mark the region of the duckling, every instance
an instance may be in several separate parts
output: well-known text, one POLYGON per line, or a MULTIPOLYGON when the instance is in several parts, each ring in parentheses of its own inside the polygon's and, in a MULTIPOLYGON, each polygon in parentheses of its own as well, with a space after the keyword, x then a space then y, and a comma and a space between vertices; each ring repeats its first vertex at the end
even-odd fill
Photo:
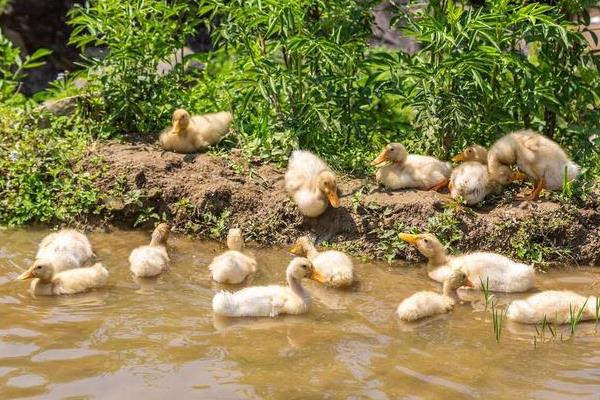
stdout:
POLYGON ((83 234, 75 230, 69 229, 64 229, 48 235, 41 241, 36 255, 36 259, 50 260, 57 273, 70 269, 82 267, 94 256, 91 245, 87 237, 83 234))
MULTIPOLYGON (((501 185, 499 181, 496 177, 489 174, 487 163, 487 151, 483 146, 475 145, 467 148, 456 156, 451 160, 456 162, 465 161, 461 164, 452 170, 448 186, 451 198, 455 199, 461 197, 466 205, 473 205, 482 201, 487 195, 500 189, 501 185)), ((524 174, 511 171, 511 181, 520 180, 524 179, 524 174)))
POLYGON ((562 324, 569 323, 571 319, 571 314, 576 315, 582 310, 581 321, 596 319, 596 310, 597 298, 593 296, 586 297, 568 290, 558 291, 550 290, 534 294, 523 300, 515 300, 509 305, 506 316, 509 320, 521 323, 528 324, 536 324, 541 322, 545 315, 547 323, 558 324, 562 324))
POLYGON ((433 157, 420 155, 408 154, 403 145, 399 143, 390 143, 383 150, 376 159, 372 161, 371 165, 377 165, 389 160, 391 164, 379 168, 376 174, 376 180, 391 190, 400 189, 411 188, 423 190, 431 190, 435 191, 439 190, 447 185, 451 172, 451 167, 449 163, 441 161, 433 157))
POLYGON ((180 153, 194 153, 203 150, 216 143, 229 131, 229 127, 232 121, 233 117, 230 112, 222 112, 191 116, 185 109, 178 109, 173 113, 172 122, 172 127, 167 128, 160 134, 159 143, 165 150, 180 153))
POLYGON ((309 151, 298 150, 293 152, 289 160, 288 168, 285 177, 285 187, 296 203, 300 211, 304 216, 311 217, 317 217, 325 212, 329 205, 335 208, 340 206, 337 190, 336 176, 329 166, 320 158, 309 151))
POLYGON ((562 148, 552 140, 531 130, 521 130, 509 134, 498 140, 491 148, 488 155, 488 168, 491 174, 497 176, 500 182, 504 184, 510 181, 510 171, 509 166, 516 164, 518 168, 535 181, 535 188, 529 196, 529 200, 536 200, 543 189, 555 190, 562 189, 565 172, 567 181, 572 181, 577 177, 580 171, 580 167, 570 160, 562 148))
POLYGON ((227 240, 227 244, 229 251, 215 257, 208 268, 211 271, 213 280, 221 283, 238 284, 242 282, 251 274, 255 273, 257 263, 255 259, 242 253, 244 244, 241 229, 229 229, 227 240))
POLYGON ((139 246, 132 251, 129 257, 130 269, 134 276, 139 277, 151 277, 156 276, 167 270, 170 262, 166 247, 169 234, 169 226, 165 223, 161 223, 153 231, 151 240, 149 245, 139 246))
POLYGON ((488 252, 478 252, 456 256, 447 255, 445 249, 438 239, 433 234, 413 234, 401 233, 398 237, 417 248, 421 254, 428 258, 428 276, 435 281, 444 282, 453 270, 460 269, 466 273, 470 281, 478 284, 482 282, 488 285, 489 290, 501 292, 522 292, 533 288, 535 272, 532 266, 515 262, 499 254, 488 252))
POLYGON ((351 258, 344 253, 339 251, 330 250, 322 252, 317 251, 312 240, 308 236, 304 236, 297 239, 295 244, 290 251, 295 255, 308 258, 311 262, 315 270, 319 272, 319 276, 321 280, 317 279, 319 282, 331 287, 339 287, 350 286, 353 282, 353 263, 351 258))
POLYGON ((292 260, 289 264, 286 271, 287 286, 276 285, 248 287, 234 293, 222 291, 214 296, 212 302, 213 311, 218 315, 233 317, 275 317, 281 314, 301 314, 307 312, 311 302, 310 296, 302 287, 300 280, 304 278, 318 279, 319 275, 308 259, 299 257, 292 260))
POLYGON ((401 302, 397 309, 397 314, 400 319, 406 321, 414 321, 428 317, 449 312, 454 306, 458 297, 456 292, 461 286, 473 287, 466 274, 461 269, 456 269, 447 277, 443 284, 443 295, 430 291, 423 291, 415 293, 401 302))
POLYGON ((95 288, 100 288, 106 286, 107 280, 109 275, 108 271, 101 263, 97 263, 90 267, 83 267, 65 270, 61 272, 56 272, 58 268, 54 265, 53 260, 40 259, 36 259, 32 266, 18 277, 17 280, 33 279, 31 286, 31 290, 34 295, 56 295, 75 294, 85 292, 95 288))

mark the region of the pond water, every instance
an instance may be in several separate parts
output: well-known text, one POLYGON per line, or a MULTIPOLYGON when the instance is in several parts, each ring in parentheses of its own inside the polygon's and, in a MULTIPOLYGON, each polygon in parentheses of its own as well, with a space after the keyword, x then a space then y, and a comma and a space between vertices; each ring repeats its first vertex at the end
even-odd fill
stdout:
MULTIPOLYGON (((149 232, 96 233, 90 236, 95 252, 111 272, 109 288, 77 296, 34 298, 28 292, 28 283, 13 281, 19 271, 13 264, 24 266, 32 261, 37 244, 47 231, 11 230, 0 233, 0 399, 26 398, 171 399, 206 398, 233 399, 363 399, 433 398, 456 399, 475 398, 600 399, 600 334, 593 323, 580 324, 573 339, 565 329, 553 339, 549 333, 534 342, 535 328, 506 322, 499 345, 495 340, 490 314, 479 293, 463 295, 466 301, 451 314, 410 326, 399 322, 394 313, 397 304, 405 297, 419 290, 440 288, 426 277, 424 266, 389 266, 384 263, 356 262, 358 284, 350 290, 326 289, 313 282, 304 282, 315 300, 308 314, 274 319, 226 320, 213 317, 210 298, 222 287, 211 282, 206 266, 223 246, 175 236, 171 239, 172 270, 155 281, 135 282, 129 273, 127 259, 132 247, 148 242, 149 232)), ((588 295, 599 291, 600 275, 593 269, 567 269, 538 276, 537 288, 569 288, 588 295)), ((259 270, 251 284, 285 283, 284 270, 291 257, 285 250, 250 250, 259 259, 259 270)), ((524 295, 497 296, 501 305, 524 295)))

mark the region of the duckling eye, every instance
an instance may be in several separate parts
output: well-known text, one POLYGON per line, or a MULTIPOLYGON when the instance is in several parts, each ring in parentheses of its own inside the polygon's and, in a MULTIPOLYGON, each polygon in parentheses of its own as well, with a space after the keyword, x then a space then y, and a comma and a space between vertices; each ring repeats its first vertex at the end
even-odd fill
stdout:
POLYGON ((41 266, 37 266, 36 269, 40 269, 43 267, 41 266))
POLYGON ((393 152, 394 150, 394 148, 390 148, 390 152, 393 152))

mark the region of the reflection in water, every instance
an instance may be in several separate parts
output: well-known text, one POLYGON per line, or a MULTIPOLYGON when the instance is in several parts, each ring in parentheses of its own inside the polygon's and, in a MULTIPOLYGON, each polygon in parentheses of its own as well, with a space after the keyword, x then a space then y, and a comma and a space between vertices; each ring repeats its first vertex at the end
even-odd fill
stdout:
MULTIPOLYGON (((111 272, 108 288, 83 295, 56 297, 31 297, 25 283, 12 281, 20 273, 16 267, 30 264, 38 243, 47 231, 0 231, 0 399, 87 397, 121 399, 143 397, 149 399, 174 398, 371 398, 375 399, 414 398, 460 399, 465 398, 597 398, 600 391, 600 336, 593 322, 579 325, 573 339, 567 326, 537 337, 535 327, 506 322, 500 344, 495 343, 489 310, 478 291, 460 290, 461 303, 449 314, 412 324, 400 323, 394 313, 399 301, 418 290, 440 290, 440 285, 427 279, 424 268, 414 266, 394 267, 375 263, 355 265, 359 282, 346 290, 330 289, 309 281, 304 284, 313 297, 313 308, 305 315, 278 318, 234 319, 213 316, 210 302, 216 290, 244 288, 214 284, 206 267, 223 246, 175 237, 171 240, 172 269, 156 279, 132 279, 126 260, 132 248, 147 242, 147 232, 119 232, 90 235, 95 251, 111 272)), ((591 285, 600 278, 592 269, 555 272, 538 276, 537 289, 565 288, 592 295, 600 289, 591 285)), ((251 284, 285 284, 285 269, 291 256, 279 250, 254 251, 260 264, 251 284)), ((502 307, 527 294, 493 294, 502 307)))

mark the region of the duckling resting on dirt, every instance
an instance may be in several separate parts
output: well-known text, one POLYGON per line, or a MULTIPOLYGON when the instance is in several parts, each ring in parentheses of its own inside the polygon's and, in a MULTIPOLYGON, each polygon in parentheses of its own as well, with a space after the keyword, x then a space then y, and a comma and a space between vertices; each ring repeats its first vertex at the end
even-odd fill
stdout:
POLYGON ((172 122, 172 127, 167 128, 160 134, 159 143, 165 150, 180 153, 191 153, 203 150, 216 143, 229 131, 229 127, 232 121, 233 117, 230 112, 220 112, 191 116, 185 109, 178 109, 173 113, 172 122))
POLYGON ((297 205, 300 211, 304 216, 311 217, 317 217, 325 212, 330 205, 334 208, 338 208, 340 204, 337 192, 336 176, 329 166, 321 158, 308 151, 298 150, 293 152, 290 157, 287 171, 285 175, 285 185, 286 189, 297 205))
POLYGON ((376 178, 379 183, 392 190, 413 188, 416 189, 437 191, 447 185, 451 172, 451 167, 449 163, 441 161, 433 157, 419 155, 409 154, 401 143, 389 143, 372 163, 372 165, 378 165, 389 160, 391 163, 378 169, 376 174, 376 178))
MULTIPOLYGON (((499 191, 502 186, 499 179, 489 173, 487 165, 487 151, 483 146, 475 145, 467 148, 462 152, 451 159, 456 162, 464 162, 453 169, 448 186, 451 198, 455 199, 461 197, 466 205, 473 205, 482 201, 488 194, 499 191)), ((511 181, 524 179, 525 175, 519 172, 511 172, 511 181)))
POLYGON ((521 130, 509 134, 501 138, 490 148, 488 156, 488 168, 491 174, 498 177, 501 183, 508 183, 510 179, 510 171, 509 166, 516 164, 518 168, 535 181, 535 187, 528 198, 535 201, 543 189, 558 190, 562 188, 565 179, 570 182, 576 178, 580 171, 580 167, 570 160, 562 148, 552 140, 531 130, 521 130))

